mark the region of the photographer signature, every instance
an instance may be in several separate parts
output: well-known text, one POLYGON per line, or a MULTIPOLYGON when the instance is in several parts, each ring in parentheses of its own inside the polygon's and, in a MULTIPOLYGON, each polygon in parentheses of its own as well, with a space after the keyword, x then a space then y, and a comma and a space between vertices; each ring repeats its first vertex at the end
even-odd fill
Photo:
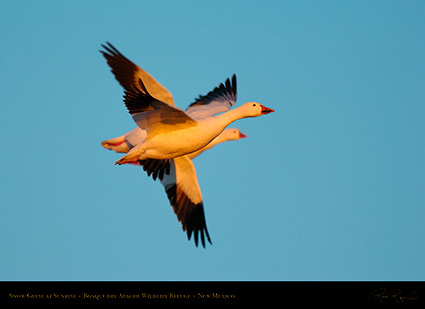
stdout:
POLYGON ((371 293, 368 298, 369 302, 374 302, 378 301, 381 303, 395 302, 396 303, 403 303, 409 301, 413 301, 418 299, 418 291, 414 291, 409 294, 404 294, 401 289, 394 289, 388 290, 385 288, 378 288, 371 293))

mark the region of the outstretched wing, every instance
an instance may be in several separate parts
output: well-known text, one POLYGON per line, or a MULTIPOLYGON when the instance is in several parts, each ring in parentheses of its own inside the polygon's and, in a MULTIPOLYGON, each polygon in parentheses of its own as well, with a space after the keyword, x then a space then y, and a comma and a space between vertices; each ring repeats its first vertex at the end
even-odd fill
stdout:
POLYGON ((237 96, 237 90, 236 75, 233 75, 232 80, 227 79, 225 83, 221 83, 218 87, 216 87, 205 96, 201 96, 193 103, 186 109, 186 113, 194 119, 200 119, 213 116, 219 113, 228 111, 236 102, 237 96))
POLYGON ((201 191, 198 182, 194 165, 190 159, 186 156, 181 156, 172 160, 170 167, 170 173, 164 176, 161 182, 164 187, 171 205, 178 219, 182 224, 183 230, 187 232, 188 239, 190 240, 193 233, 196 246, 198 246, 199 237, 204 248, 205 246, 205 236, 210 244, 212 244, 207 228, 205 218, 201 191))
POLYGON ((102 44, 101 46, 105 49, 100 51, 102 53, 111 69, 112 72, 117 80, 123 88, 127 90, 131 89, 131 85, 138 87, 139 78, 143 80, 147 89, 157 99, 171 105, 174 105, 173 97, 169 91, 159 83, 148 73, 135 64, 123 55, 110 43, 106 42, 107 46, 102 44))
POLYGON ((150 95, 141 79, 139 79, 139 89, 134 86, 124 92, 124 102, 129 112, 138 126, 142 129, 147 131, 148 137, 163 132, 167 132, 175 130, 181 127, 188 127, 196 124, 197 123, 181 109, 170 105, 154 98, 150 95))

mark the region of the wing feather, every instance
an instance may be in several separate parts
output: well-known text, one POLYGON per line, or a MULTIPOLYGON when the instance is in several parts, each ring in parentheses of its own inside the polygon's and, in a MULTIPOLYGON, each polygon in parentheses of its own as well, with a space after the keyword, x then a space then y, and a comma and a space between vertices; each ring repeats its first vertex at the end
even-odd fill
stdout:
POLYGON ((186 109, 186 113, 194 119, 200 119, 213 116, 219 113, 228 111, 236 102, 237 96, 237 88, 236 75, 232 75, 232 82, 228 78, 223 85, 223 83, 216 87, 206 95, 200 96, 186 109))
POLYGON ((210 244, 212 244, 207 228, 206 224, 201 191, 197 180, 195 168, 191 160, 186 156, 181 156, 183 157, 174 158, 170 165, 170 171, 168 175, 165 175, 161 182, 166 192, 170 203, 178 219, 182 224, 183 231, 186 231, 188 239, 191 239, 192 234, 194 234, 195 245, 198 247, 199 237, 204 248, 205 246, 205 236, 210 244))
POLYGON ((176 130, 178 126, 189 126, 196 125, 196 122, 181 109, 170 105, 164 102, 158 100, 151 96, 144 85, 143 81, 139 78, 139 89, 134 86, 129 89, 124 91, 124 102, 129 112, 133 117, 133 119, 140 128, 147 131, 148 136, 151 136, 161 131, 171 131, 176 130))
POLYGON ((138 87, 138 79, 142 79, 152 95, 157 99, 171 105, 174 105, 173 97, 169 91, 154 79, 151 75, 135 64, 119 52, 113 45, 106 41, 106 45, 100 45, 105 49, 100 51, 111 68, 111 70, 117 80, 123 88, 127 90, 132 88, 132 84, 138 87))
POLYGON ((158 178, 162 181, 164 177, 164 175, 166 175, 170 174, 170 168, 171 160, 169 159, 160 160, 152 159, 148 159, 144 160, 139 160, 139 163, 147 173, 149 177, 151 174, 154 180, 158 178))

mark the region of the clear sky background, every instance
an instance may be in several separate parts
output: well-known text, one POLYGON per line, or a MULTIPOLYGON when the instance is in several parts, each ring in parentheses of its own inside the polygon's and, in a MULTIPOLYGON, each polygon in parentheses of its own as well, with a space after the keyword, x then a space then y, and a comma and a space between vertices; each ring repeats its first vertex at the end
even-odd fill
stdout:
POLYGON ((0 5, 0 107, 1 150, 0 155, 0 280, 425 280, 425 2, 417 1, 227 1, 3 1, 0 5), (105 41, 111 42, 127 57, 148 71, 172 93, 178 106, 185 108, 200 94, 205 94, 235 72, 238 78, 238 106, 247 101, 257 101, 276 110, 274 114, 233 123, 249 138, 220 145, 194 160, 204 199, 207 224, 213 244, 204 249, 189 242, 169 204, 162 186, 133 166, 113 166, 119 155, 101 148, 100 141, 123 134, 136 127, 122 102, 122 91, 98 50, 105 41))

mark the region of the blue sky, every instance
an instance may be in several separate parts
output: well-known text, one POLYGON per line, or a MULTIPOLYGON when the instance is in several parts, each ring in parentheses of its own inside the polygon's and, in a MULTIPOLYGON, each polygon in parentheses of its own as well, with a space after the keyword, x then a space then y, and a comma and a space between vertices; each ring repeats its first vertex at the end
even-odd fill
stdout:
POLYGON ((1 64, 0 123, 2 144, 0 174, 0 280, 425 280, 425 258, 425 5, 423 1, 131 1, 122 2, 85 1, 10 1, 0 4, 1 64), (177 105, 184 108, 199 94, 203 95, 236 72, 238 79, 238 105, 248 101, 257 101, 276 110, 274 114, 233 123, 249 138, 220 145, 194 160, 203 194, 207 223, 213 245, 203 249, 188 241, 169 204, 162 187, 133 166, 113 166, 120 156, 101 147, 100 141, 126 133, 135 126, 122 101, 122 91, 98 50, 105 41, 111 42, 127 57, 148 71, 171 92, 177 105))

